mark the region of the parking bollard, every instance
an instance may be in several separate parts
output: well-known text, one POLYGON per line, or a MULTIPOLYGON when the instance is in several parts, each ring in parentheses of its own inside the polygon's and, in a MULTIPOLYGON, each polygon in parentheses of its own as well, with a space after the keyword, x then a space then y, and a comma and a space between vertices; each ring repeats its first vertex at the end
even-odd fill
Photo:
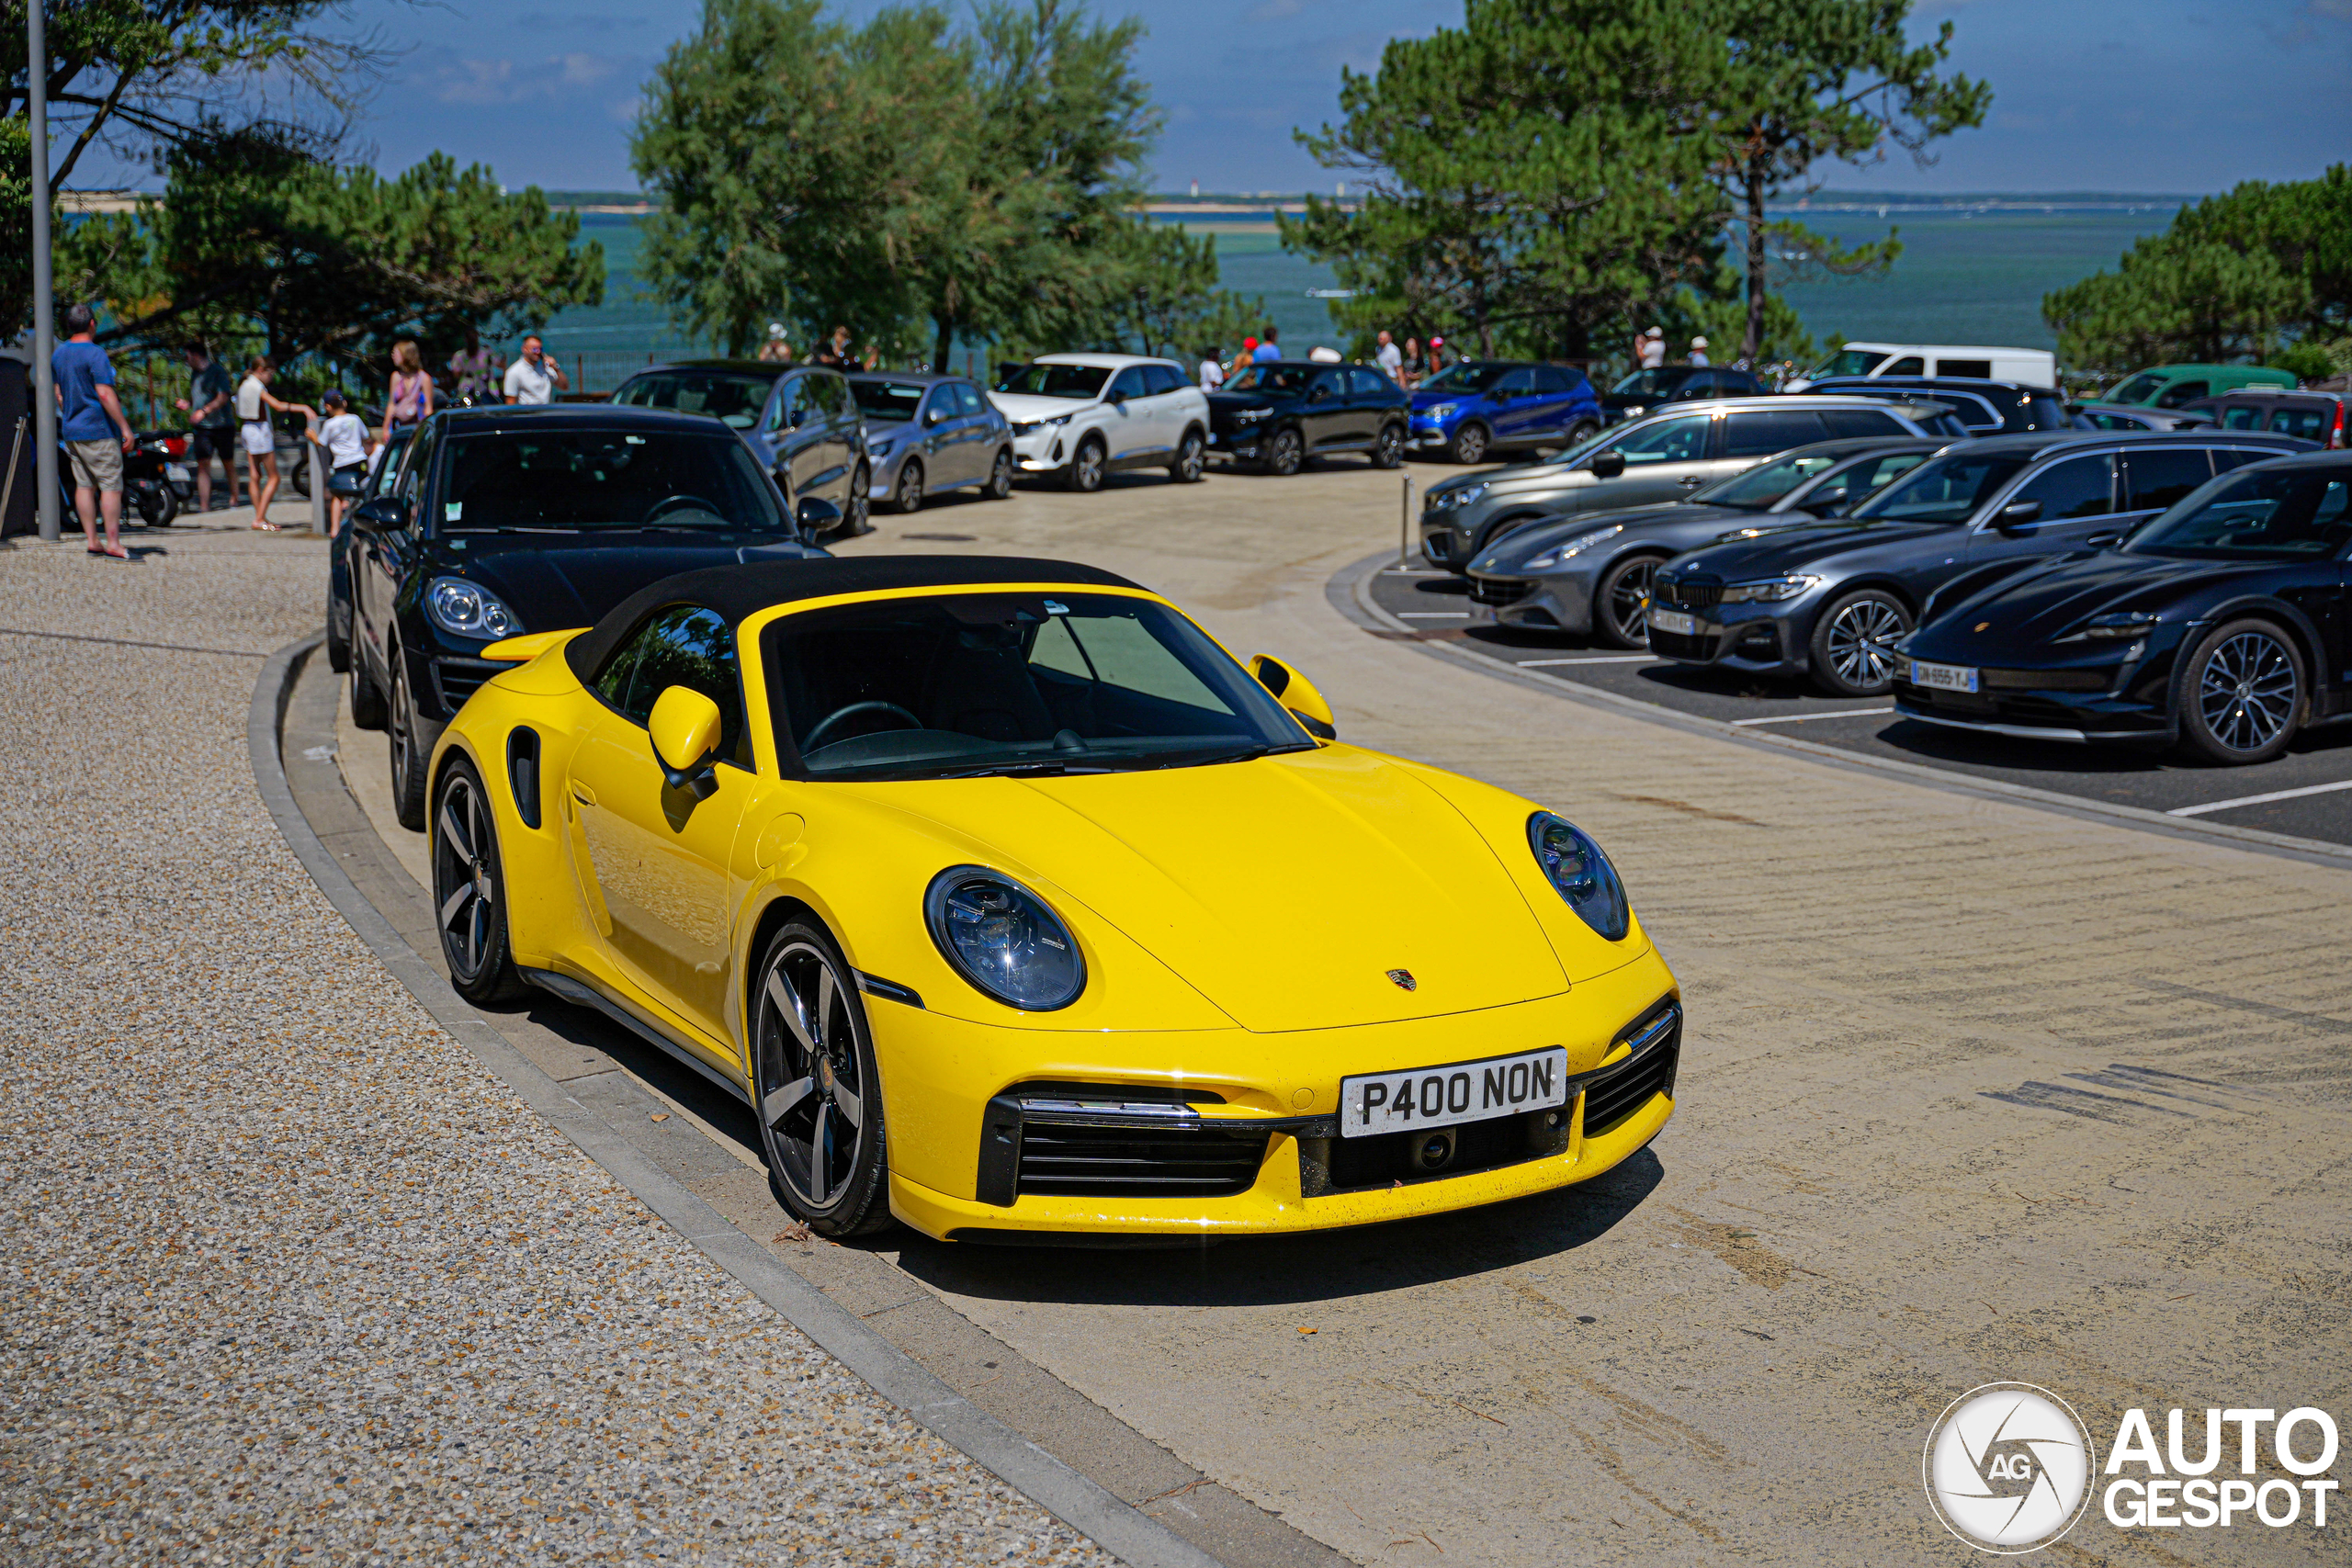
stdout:
POLYGON ((329 476, 323 471, 315 451, 305 457, 310 479, 311 529, 316 535, 324 538, 330 531, 329 476))
POLYGON ((1397 570, 1406 570, 1410 566, 1411 503, 1412 480, 1408 475, 1402 478, 1400 525, 1400 551, 1397 562, 1397 570))

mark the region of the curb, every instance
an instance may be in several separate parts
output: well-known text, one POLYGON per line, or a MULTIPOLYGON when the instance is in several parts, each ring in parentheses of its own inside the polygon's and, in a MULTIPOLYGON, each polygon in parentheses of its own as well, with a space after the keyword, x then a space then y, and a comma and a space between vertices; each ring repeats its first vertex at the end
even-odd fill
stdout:
POLYGON ((1345 619, 1379 636, 1410 642, 1419 651, 1457 666, 1648 722, 1838 767, 1870 772, 1950 793, 2029 806, 2060 814, 2163 836, 2203 841, 2341 869, 2352 869, 2352 847, 2165 814, 1860 753, 1689 714, 1559 677, 1512 667, 1427 637, 1384 610, 1370 596, 1370 583, 1396 558, 1385 551, 1346 565, 1325 582, 1325 601, 1345 619))
POLYGON ((266 662, 249 706, 248 740, 257 793, 288 845, 328 901, 382 964, 435 1021, 528 1105, 667 1224, 786 1320, 897 1407, 978 1464, 1133 1568, 1222 1568, 1221 1562, 979 1409, 808 1280, 762 1251, 751 1238, 605 1124, 459 998, 440 972, 418 955, 351 881, 299 810, 285 772, 278 737, 295 678, 323 634, 282 648, 266 662))

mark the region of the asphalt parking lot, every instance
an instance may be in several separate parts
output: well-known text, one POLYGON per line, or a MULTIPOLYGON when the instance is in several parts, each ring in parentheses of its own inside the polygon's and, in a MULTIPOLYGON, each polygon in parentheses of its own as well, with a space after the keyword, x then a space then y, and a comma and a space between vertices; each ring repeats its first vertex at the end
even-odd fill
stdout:
POLYGON ((1891 697, 1859 699, 1825 697, 1804 683, 1705 669, 1595 644, 1578 637, 1496 626, 1469 603, 1464 578, 1419 564, 1383 568, 1370 584, 1372 601, 1422 637, 1447 640, 1479 657, 1686 714, 1747 727, 1768 728, 1842 750, 2116 805, 2337 844, 2352 844, 2352 725, 2306 730, 2278 760, 2248 768, 2219 768, 2147 747, 2099 748, 1954 731, 1898 717, 1891 697))

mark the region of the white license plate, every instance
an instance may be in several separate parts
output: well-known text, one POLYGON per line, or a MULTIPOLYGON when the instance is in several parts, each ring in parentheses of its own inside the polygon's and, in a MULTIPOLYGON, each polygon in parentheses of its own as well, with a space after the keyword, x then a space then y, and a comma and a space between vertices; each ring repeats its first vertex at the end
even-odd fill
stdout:
POLYGON ((1925 687, 1973 694, 1979 692, 1979 671, 1976 668, 1943 665, 1914 660, 1911 667, 1913 683, 1925 687))
POLYGON ((1650 613, 1649 623, 1652 628, 1667 632, 1671 635, 1696 636, 1697 619, 1691 614, 1654 608, 1650 613))
POLYGON ((185 482, 190 479, 191 474, 187 465, 176 463, 166 463, 166 476, 170 480, 185 482))
POLYGON ((1436 1067, 1342 1077, 1340 1092, 1342 1136, 1351 1137, 1453 1125, 1510 1114, 1562 1107, 1568 1101, 1566 1051, 1557 1046, 1503 1056, 1436 1067))

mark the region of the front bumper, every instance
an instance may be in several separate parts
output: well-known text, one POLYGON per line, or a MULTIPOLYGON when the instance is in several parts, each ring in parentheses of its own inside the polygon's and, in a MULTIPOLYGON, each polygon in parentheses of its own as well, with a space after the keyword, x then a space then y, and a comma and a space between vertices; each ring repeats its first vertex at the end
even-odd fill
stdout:
POLYGON ((1042 423, 1024 431, 1016 427, 1011 443, 1016 463, 1023 472, 1046 473, 1057 471, 1065 466, 1075 450, 1075 438, 1070 426, 1042 423))
POLYGON ((1449 423, 1442 423, 1416 416, 1408 426, 1408 446, 1416 449, 1439 448, 1449 446, 1453 440, 1453 431, 1449 423))
POLYGON ((1256 421, 1245 424, 1221 425, 1213 428, 1207 436, 1207 455, 1212 458, 1225 458, 1238 461, 1254 461, 1261 456, 1264 437, 1272 427, 1270 421, 1256 421))
POLYGON ((892 1212, 925 1235, 946 1239, 1046 1240, 1102 1235, 1177 1238, 1317 1230, 1464 1209, 1569 1185, 1602 1174, 1652 1139, 1674 1109, 1682 1033, 1673 977, 1655 950, 1554 998, 1436 1018, 1275 1036, 1229 1031, 1068 1037, 966 1022, 881 1002, 869 1007, 892 1119, 892 1212), (1219 1096, 1192 1125, 1244 1160, 1231 1189, 1206 1195, 1144 1196, 1114 1181, 1084 1191, 1026 1192, 1031 1148, 1013 1090, 1044 1083, 1112 1088, 1186 1086, 1219 1096), (1463 1133, 1463 1168, 1419 1177, 1379 1167, 1386 1138, 1337 1138, 1340 1079, 1348 1075, 1472 1060, 1551 1044, 1566 1046, 1571 1077, 1601 1071, 1568 1100, 1560 1125, 1536 1128, 1524 1114, 1474 1123, 1485 1144, 1463 1133), (1678 1011, 1670 1028, 1636 1055, 1627 1042, 1670 1003, 1678 1011), (1136 1064, 1133 1071, 1101 1057, 1106 1047, 1136 1064), (1588 1128, 1583 1111, 1596 1104, 1603 1111, 1588 1128))
POLYGON ((1893 690, 1898 716, 1935 726, 2010 737, 2073 743, 2166 743, 2177 739, 2177 726, 2168 708, 2170 659, 2106 667, 2088 666, 2035 671, 1995 668, 1979 670, 1980 692, 1967 693, 1919 686, 1905 677, 1906 665, 1900 664, 1893 690))
POLYGON ((1661 599, 1653 602, 1647 645, 1654 654, 1685 663, 1724 667, 1744 672, 1776 676, 1805 674, 1810 667, 1808 645, 1818 590, 1796 600, 1775 604, 1745 604, 1698 608, 1661 599), (1689 634, 1660 630, 1657 617, 1660 611, 1691 615, 1695 626, 1689 634))
POLYGON ((1591 631, 1594 575, 1589 569, 1578 572, 1528 578, 1468 574, 1474 616, 1496 625, 1538 630, 1583 634, 1591 631))

